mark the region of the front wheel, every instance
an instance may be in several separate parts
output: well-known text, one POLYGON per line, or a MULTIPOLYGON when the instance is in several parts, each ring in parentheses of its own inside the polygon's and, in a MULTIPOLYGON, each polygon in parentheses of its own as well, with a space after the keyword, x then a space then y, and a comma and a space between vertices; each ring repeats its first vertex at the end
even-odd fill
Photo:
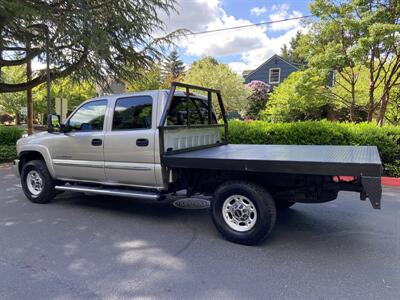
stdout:
POLYGON ((54 198, 56 194, 56 190, 54 188, 54 182, 51 176, 48 171, 46 164, 43 160, 32 160, 25 164, 22 169, 21 174, 21 183, 24 193, 28 199, 32 202, 41 204, 48 203, 54 198))
POLYGON ((263 241, 273 229, 276 219, 276 209, 275 204, 270 194, 262 187, 253 183, 244 181, 230 181, 221 185, 215 192, 212 204, 212 219, 218 231, 228 240, 237 243, 248 245, 254 245, 263 241))

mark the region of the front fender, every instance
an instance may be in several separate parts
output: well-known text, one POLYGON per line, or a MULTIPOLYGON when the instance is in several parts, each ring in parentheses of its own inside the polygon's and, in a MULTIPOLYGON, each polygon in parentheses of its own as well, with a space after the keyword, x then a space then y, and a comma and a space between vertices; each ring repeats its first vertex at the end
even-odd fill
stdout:
MULTIPOLYGON (((51 156, 49 149, 45 146, 37 144, 30 144, 28 145, 17 145, 17 150, 18 156, 20 163, 24 161, 23 157, 28 154, 32 152, 36 152, 40 154, 43 158, 46 164, 48 170, 50 174, 53 178, 56 178, 56 175, 52 161, 51 156)), ((19 166, 20 170, 23 166, 19 166)))

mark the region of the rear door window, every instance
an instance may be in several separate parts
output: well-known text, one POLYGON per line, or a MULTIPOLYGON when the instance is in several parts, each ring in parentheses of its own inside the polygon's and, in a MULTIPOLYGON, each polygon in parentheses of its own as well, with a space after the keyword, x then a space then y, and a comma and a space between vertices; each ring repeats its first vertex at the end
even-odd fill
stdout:
POLYGON ((150 129, 152 124, 152 97, 148 96, 135 96, 122 98, 117 99, 115 106, 113 118, 112 130, 129 130, 146 129, 150 129))

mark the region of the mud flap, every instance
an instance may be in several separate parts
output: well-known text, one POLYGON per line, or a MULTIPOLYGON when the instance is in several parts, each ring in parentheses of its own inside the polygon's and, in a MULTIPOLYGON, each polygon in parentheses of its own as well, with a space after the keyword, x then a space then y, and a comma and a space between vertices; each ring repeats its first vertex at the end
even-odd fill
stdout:
POLYGON ((381 200, 382 194, 381 179, 380 177, 376 177, 362 176, 361 178, 363 187, 367 196, 369 199, 374 209, 380 209, 381 207, 381 200))

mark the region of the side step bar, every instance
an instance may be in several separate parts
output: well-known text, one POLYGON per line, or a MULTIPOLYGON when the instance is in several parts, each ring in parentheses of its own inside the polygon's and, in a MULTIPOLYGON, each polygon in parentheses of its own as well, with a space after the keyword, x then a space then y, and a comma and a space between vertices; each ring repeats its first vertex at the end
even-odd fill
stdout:
POLYGON ((98 194, 114 196, 126 197, 143 199, 152 200, 160 200, 162 196, 158 193, 154 192, 136 191, 125 190, 121 189, 106 189, 99 187, 78 186, 66 185, 61 186, 55 186, 56 191, 57 190, 63 191, 84 192, 98 194))

